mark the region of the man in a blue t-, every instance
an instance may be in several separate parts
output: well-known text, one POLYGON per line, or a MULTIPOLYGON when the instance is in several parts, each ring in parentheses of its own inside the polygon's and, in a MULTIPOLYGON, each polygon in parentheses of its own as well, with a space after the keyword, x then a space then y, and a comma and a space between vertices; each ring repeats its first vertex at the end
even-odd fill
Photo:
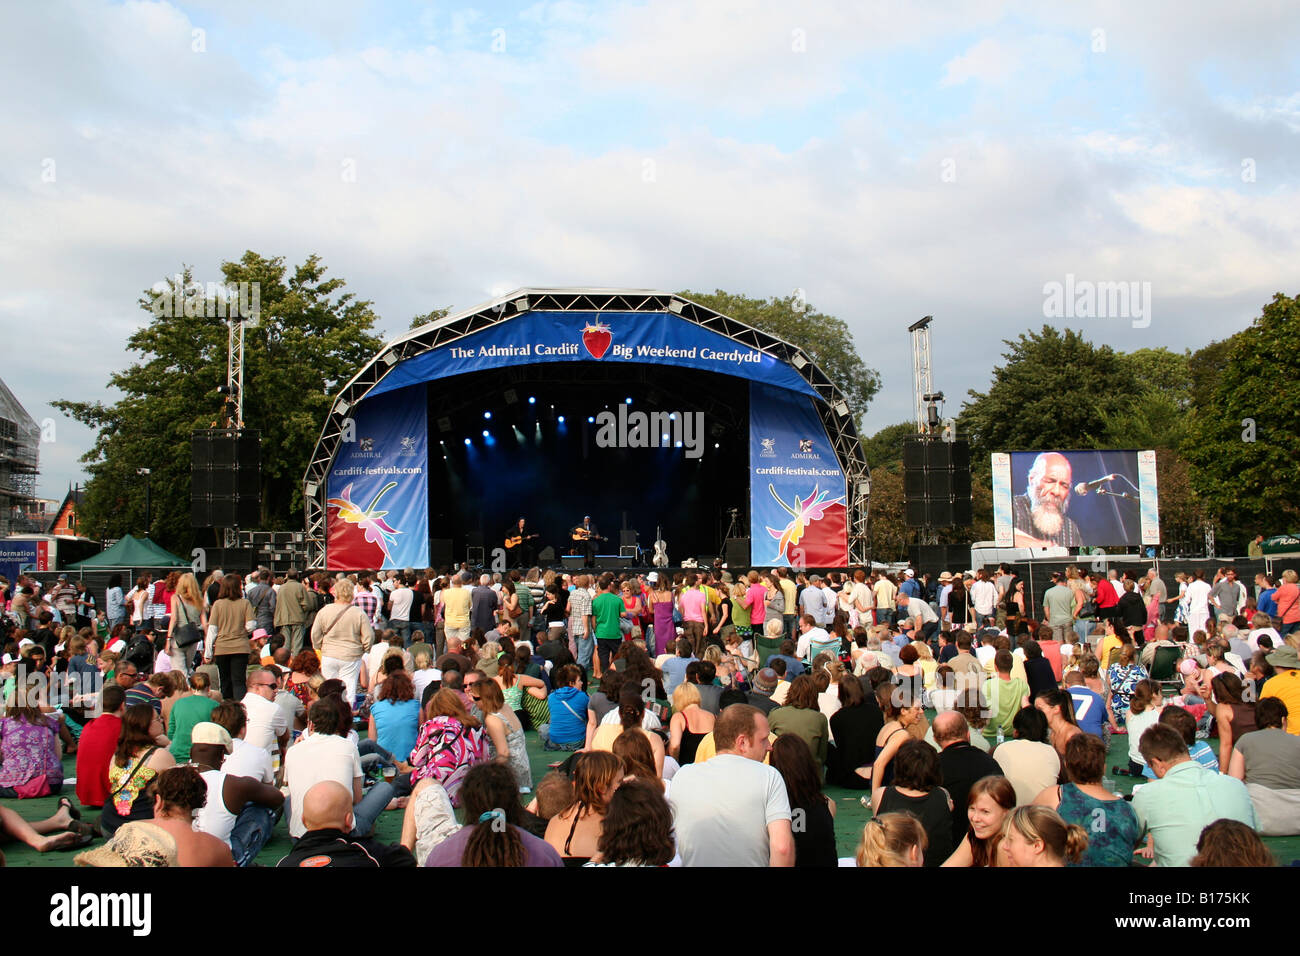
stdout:
POLYGON ((666 660, 662 666, 663 680, 665 692, 670 699, 676 687, 686 681, 686 673, 688 665, 698 659, 693 655, 690 641, 684 638, 680 638, 675 643, 671 643, 667 646, 675 652, 675 656, 666 660))
POLYGON ((785 679, 790 681, 804 673, 806 669, 802 661, 795 656, 796 652, 795 642, 788 640, 784 640, 779 647, 779 654, 772 655, 767 662, 767 666, 771 667, 771 662, 778 659, 783 661, 786 665, 785 679))
POLYGON ((1103 728, 1106 717, 1106 706, 1104 698, 1099 694, 1084 685, 1082 676, 1077 670, 1066 675, 1067 691, 1072 699, 1076 722, 1082 731, 1103 738, 1103 728))
POLYGON ((582 671, 574 664, 564 664, 551 676, 555 688, 548 698, 551 723, 537 728, 545 750, 578 750, 585 744, 589 697, 581 688, 582 671))

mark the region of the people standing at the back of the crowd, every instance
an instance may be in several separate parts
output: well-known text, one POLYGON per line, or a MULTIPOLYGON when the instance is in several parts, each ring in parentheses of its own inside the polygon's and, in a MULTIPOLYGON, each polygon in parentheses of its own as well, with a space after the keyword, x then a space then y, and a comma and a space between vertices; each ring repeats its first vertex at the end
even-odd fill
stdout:
POLYGON ((245 591, 245 597, 253 607, 256 624, 255 628, 265 630, 268 634, 273 630, 276 606, 276 594, 272 586, 270 572, 264 567, 250 573, 245 591))
POLYGON ((167 631, 172 597, 179 577, 179 572, 172 571, 166 578, 153 582, 148 589, 146 612, 146 630, 167 631))
POLYGON ((193 672, 193 662, 197 646, 201 644, 207 627, 208 616, 203 607, 203 600, 196 577, 191 572, 178 577, 176 589, 172 596, 165 651, 169 656, 173 669, 181 671, 187 676, 193 672))
POLYGON ((374 633, 363 603, 357 603, 358 593, 349 579, 343 578, 334 583, 334 603, 318 612, 311 633, 311 646, 321 654, 322 674, 326 680, 339 677, 346 685, 345 700, 351 702, 355 700, 364 657, 372 645, 374 633))
POLYGON ((220 678, 220 691, 225 699, 239 700, 244 696, 248 661, 251 650, 250 635, 256 624, 252 605, 242 596, 240 575, 232 573, 221 578, 219 596, 209 612, 204 657, 205 664, 215 664, 220 678))
POLYGON ((274 626, 277 631, 284 636, 291 656, 296 656, 302 651, 306 638, 306 624, 311 602, 307 589, 300 581, 299 571, 290 568, 285 575, 285 580, 275 595, 274 626))

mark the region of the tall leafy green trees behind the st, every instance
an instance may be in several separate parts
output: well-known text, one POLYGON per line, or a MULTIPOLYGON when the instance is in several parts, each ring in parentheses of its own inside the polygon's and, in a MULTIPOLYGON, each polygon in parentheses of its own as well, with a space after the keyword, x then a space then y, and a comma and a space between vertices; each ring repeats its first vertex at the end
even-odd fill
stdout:
POLYGON ((1190 480, 1197 493, 1212 505, 1220 525, 1220 534, 1237 546, 1257 532, 1267 534, 1300 530, 1300 296, 1290 297, 1277 293, 1252 324, 1211 354, 1217 360, 1211 373, 1203 375, 1203 400, 1194 407, 1185 454, 1192 467, 1190 480))
MULTIPOLYGON (((227 365, 228 321, 201 308, 196 316, 157 314, 155 293, 147 290, 139 304, 150 318, 127 342, 140 359, 111 377, 108 384, 123 396, 113 404, 67 400, 55 405, 98 432, 96 442, 83 458, 90 474, 81 519, 83 532, 92 537, 114 537, 146 530, 163 546, 184 554, 193 543, 212 543, 211 534, 191 528, 190 503, 191 432, 219 424, 227 365), (145 485, 137 470, 151 469, 152 521, 145 530, 145 485)), ((301 529, 301 480, 329 406, 330 397, 382 344, 372 332, 376 319, 369 303, 346 291, 343 279, 326 277, 326 267, 313 255, 296 268, 249 251, 239 261, 222 263, 224 283, 257 283, 261 317, 245 333, 244 426, 261 431, 262 529, 301 529)), ((195 278, 189 268, 168 281, 172 288, 192 289, 195 278)))
POLYGON ((848 326, 842 319, 815 311, 805 302, 792 295, 784 298, 759 299, 717 290, 711 294, 688 291, 679 292, 682 296, 801 348, 846 397, 858 424, 881 384, 879 373, 868 366, 858 351, 848 326))
POLYGON ((1143 387, 1131 364, 1107 345, 1095 346, 1074 330, 1061 331, 1046 325, 1038 332, 1027 332, 1014 341, 1008 341, 1003 365, 994 368, 991 385, 985 393, 973 392, 958 418, 958 434, 970 440, 976 470, 989 471, 988 454, 999 451, 1104 447, 1109 437, 1109 423, 1130 414, 1143 387))

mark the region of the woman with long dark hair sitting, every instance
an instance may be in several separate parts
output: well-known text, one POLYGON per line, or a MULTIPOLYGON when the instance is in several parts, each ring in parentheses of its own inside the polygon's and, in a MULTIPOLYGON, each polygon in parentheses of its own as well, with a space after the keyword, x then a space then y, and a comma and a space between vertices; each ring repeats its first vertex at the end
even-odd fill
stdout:
POLYGON ((624 765, 618 757, 603 751, 589 751, 578 754, 574 762, 573 778, 575 803, 550 819, 546 833, 546 842, 559 851, 566 866, 581 866, 596 854, 604 817, 609 802, 625 775, 624 765))
POLYGON ((643 735, 649 743, 654 754, 657 775, 662 776, 664 763, 665 751, 664 741, 658 734, 643 729, 646 710, 645 702, 637 684, 624 684, 619 696, 618 707, 619 724, 604 723, 598 728, 592 739, 591 751, 610 751, 615 739, 624 733, 635 733, 643 735))
POLYGON ((100 818, 100 829, 108 836, 124 823, 136 820, 152 819, 154 802, 151 784, 159 773, 177 764, 167 747, 170 741, 164 736, 161 716, 148 704, 138 704, 125 708, 118 745, 109 766, 109 796, 100 818))
POLYGON ((833 867, 838 865, 835 843, 834 823, 835 805, 822 791, 820 771, 805 740, 793 732, 778 737, 772 748, 771 764, 781 773, 794 820, 801 820, 802 825, 792 825, 796 854, 795 867, 833 867))
POLYGON ((550 845, 522 829, 523 812, 518 799, 518 784, 514 773, 507 764, 492 762, 474 765, 465 778, 460 792, 466 825, 438 844, 423 863, 429 867, 558 867, 564 865, 559 855, 550 845))
POLYGON ((650 781, 636 779, 623 782, 610 800, 597 846, 597 854, 584 866, 664 867, 675 857, 671 810, 661 791, 650 781))
POLYGON ((833 740, 828 748, 827 781, 833 785, 860 790, 870 789, 871 767, 874 759, 876 738, 884 724, 884 717, 874 696, 867 698, 861 680, 845 675, 839 682, 837 690, 840 707, 828 720, 833 740))

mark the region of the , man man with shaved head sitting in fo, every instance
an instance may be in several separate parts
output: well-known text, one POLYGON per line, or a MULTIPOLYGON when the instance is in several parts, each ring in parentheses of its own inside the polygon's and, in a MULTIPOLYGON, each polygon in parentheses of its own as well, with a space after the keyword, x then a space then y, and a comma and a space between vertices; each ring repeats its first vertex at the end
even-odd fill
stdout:
POLYGON ((969 792, 974 783, 986 776, 1002 776, 1002 769, 991 756, 970 743, 970 727, 964 715, 956 710, 937 713, 931 728, 935 744, 938 748, 944 786, 951 798, 955 809, 952 815, 954 845, 959 845, 969 829, 969 820, 965 809, 969 792))
POLYGON ((353 795, 348 788, 334 781, 322 781, 309 788, 303 800, 302 819, 306 831, 289 854, 279 861, 277 867, 351 867, 355 868, 416 867, 416 862, 410 851, 400 844, 386 845, 370 838, 362 838, 351 835, 354 828, 353 795))

